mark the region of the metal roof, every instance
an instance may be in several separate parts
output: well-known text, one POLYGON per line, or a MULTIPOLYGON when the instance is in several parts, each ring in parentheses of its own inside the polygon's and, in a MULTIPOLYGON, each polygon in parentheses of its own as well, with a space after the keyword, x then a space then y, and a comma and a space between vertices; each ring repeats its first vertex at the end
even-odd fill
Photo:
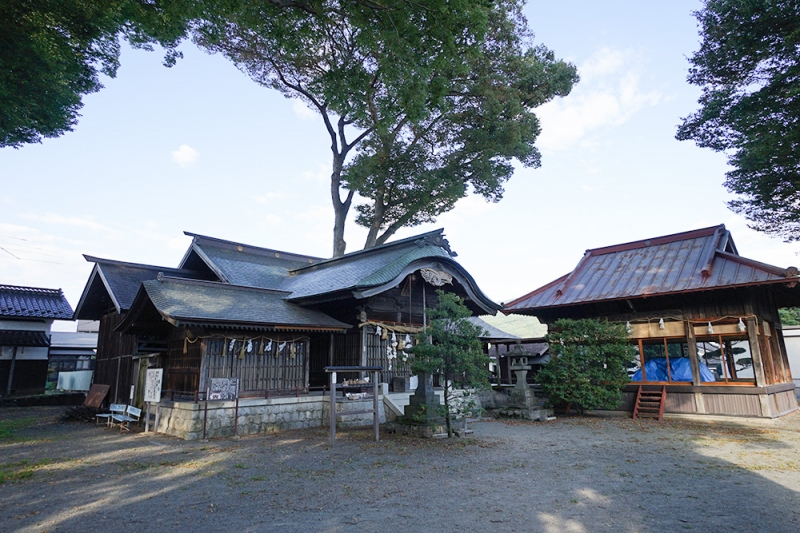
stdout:
POLYGON ((0 318, 46 318, 71 320, 73 312, 61 289, 51 289, 4 285, 0 285, 0 318))
POLYGON ((345 329, 351 327, 319 311, 307 309, 285 301, 286 293, 277 291, 248 287, 237 286, 218 282, 208 282, 161 277, 157 280, 150 280, 143 282, 143 291, 136 299, 147 297, 163 317, 175 325, 181 324, 198 323, 226 326, 271 326, 289 329, 345 329))
POLYGON ((564 306, 608 300, 613 300, 783 282, 799 279, 795 268, 783 269, 739 256, 729 231, 723 225, 596 249, 588 250, 572 272, 507 304, 504 312, 564 306))

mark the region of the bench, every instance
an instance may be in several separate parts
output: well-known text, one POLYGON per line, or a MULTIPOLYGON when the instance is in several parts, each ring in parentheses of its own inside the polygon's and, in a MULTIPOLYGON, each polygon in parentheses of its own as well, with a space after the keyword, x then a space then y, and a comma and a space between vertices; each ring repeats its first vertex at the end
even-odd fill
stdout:
POLYGON ((127 406, 123 414, 113 414, 111 418, 113 423, 115 420, 119 425, 121 434, 123 429, 130 431, 130 423, 133 422, 139 423, 142 410, 133 406, 127 406))
POLYGON ((126 405, 124 404, 111 404, 109 409, 110 413, 102 413, 96 415, 96 425, 99 425, 100 418, 105 419, 106 423, 109 427, 112 425, 112 417, 115 415, 125 415, 126 405))

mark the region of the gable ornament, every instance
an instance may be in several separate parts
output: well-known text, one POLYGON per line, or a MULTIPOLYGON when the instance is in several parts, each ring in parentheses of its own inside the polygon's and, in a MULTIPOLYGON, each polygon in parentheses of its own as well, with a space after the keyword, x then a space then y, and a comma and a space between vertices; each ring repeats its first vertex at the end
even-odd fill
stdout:
POLYGON ((453 280, 453 276, 446 272, 438 270, 424 268, 420 270, 420 274, 426 282, 434 286, 439 287, 443 286, 445 284, 452 284, 453 280))

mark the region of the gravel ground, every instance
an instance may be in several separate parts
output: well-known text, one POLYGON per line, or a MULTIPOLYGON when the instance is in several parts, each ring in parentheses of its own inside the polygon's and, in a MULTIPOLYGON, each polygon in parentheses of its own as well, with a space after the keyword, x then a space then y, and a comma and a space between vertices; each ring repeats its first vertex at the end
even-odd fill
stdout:
POLYGON ((143 433, 125 434, 88 424, 57 422, 63 407, 0 409, 0 531, 19 532, 142 531, 284 531, 365 532, 391 529, 424 531, 577 532, 770 531, 798 531, 800 517, 800 413, 779 420, 730 423, 651 421, 596 417, 562 418, 549 423, 484 421, 472 424, 474 435, 466 439, 426 440, 383 434, 381 443, 372 443, 369 429, 340 431, 335 450, 329 450, 326 429, 298 431, 246 438, 191 442, 143 433))

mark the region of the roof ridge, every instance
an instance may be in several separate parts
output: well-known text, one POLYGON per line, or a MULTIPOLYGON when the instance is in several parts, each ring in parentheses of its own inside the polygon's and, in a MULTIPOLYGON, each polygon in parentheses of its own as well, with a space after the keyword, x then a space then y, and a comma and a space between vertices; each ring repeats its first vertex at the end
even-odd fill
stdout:
POLYGON ((233 247, 239 247, 244 248, 240 251, 246 250, 256 252, 260 252, 265 255, 280 254, 285 259, 292 257, 296 257, 308 260, 319 261, 323 261, 326 259, 308 255, 261 247, 233 241, 193 233, 184 231, 185 236, 186 235, 191 237, 196 241, 192 243, 196 244, 198 239, 229 245, 233 247))
MULTIPOLYGON (((261 292, 281 294, 291 294, 291 291, 282 290, 233 284, 224 282, 204 280, 181 278, 164 275, 163 273, 159 273, 155 281, 172 283, 186 285, 201 285, 219 287, 241 289, 246 289, 257 292, 261 292)), ((145 280, 148 281, 153 281, 155 280, 145 280)))
POLYGON ((141 267, 157 270, 168 270, 174 272, 198 272, 189 269, 185 269, 156 265, 152 265, 140 263, 135 263, 109 259, 101 258, 83 253, 83 257, 89 262, 112 264, 114 265, 143 268, 141 267))
POLYGON ((650 238, 643 239, 614 245, 586 250, 586 253, 592 255, 601 255, 633 249, 665 244, 677 241, 712 235, 719 230, 725 231, 724 223, 719 225, 672 234, 650 238))
POLYGON ((56 289, 36 287, 22 286, 16 286, 12 285, 0 284, 0 290, 8 290, 22 292, 27 293, 44 294, 59 295, 63 295, 63 290, 60 288, 56 289))
POLYGON ((444 228, 440 228, 432 231, 365 249, 355 251, 339 257, 325 259, 318 262, 293 269, 289 269, 292 274, 315 267, 326 266, 330 264, 350 259, 356 256, 362 256, 386 250, 386 249, 423 240, 427 241, 446 250, 452 256, 456 255, 450 250, 448 241, 443 237, 444 228), (433 242, 430 242, 429 238, 435 236, 440 237, 433 242))

